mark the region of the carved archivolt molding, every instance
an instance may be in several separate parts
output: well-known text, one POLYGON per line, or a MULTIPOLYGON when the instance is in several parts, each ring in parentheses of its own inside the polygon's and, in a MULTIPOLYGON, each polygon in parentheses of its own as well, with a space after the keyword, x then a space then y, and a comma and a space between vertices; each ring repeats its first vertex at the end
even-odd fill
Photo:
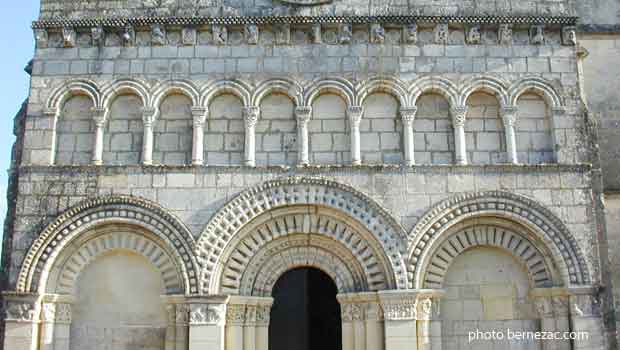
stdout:
MULTIPOLYGON (((233 253, 238 241, 246 236, 239 234, 253 225, 257 226, 261 223, 258 219, 269 221, 279 208, 295 206, 309 206, 322 208, 350 226, 357 227, 357 233, 365 231, 369 232, 363 241, 354 244, 377 245, 362 254, 364 256, 373 253, 374 258, 388 262, 382 267, 384 272, 391 270, 394 285, 399 288, 406 288, 407 282, 404 261, 406 235, 403 229, 387 211, 369 197, 349 186, 322 178, 300 177, 293 177, 265 182, 242 193, 232 200, 217 213, 208 224, 198 240, 196 253, 201 270, 201 292, 218 294, 221 271, 229 263, 227 259, 233 253), (383 258, 377 257, 376 251, 382 252, 383 258)), ((311 216, 307 216, 302 223, 293 223, 283 226, 276 220, 272 221, 280 226, 270 226, 270 235, 286 235, 299 230, 303 233, 312 233, 326 235, 337 234, 334 238, 347 246, 354 243, 346 241, 354 232, 347 233, 349 237, 342 236, 344 225, 334 227, 327 229, 318 222, 312 226, 311 216), (316 229, 323 232, 310 232, 316 229)), ((273 239, 263 238, 252 245, 261 246, 260 242, 273 239)), ((390 281, 387 276, 385 283, 389 285, 390 281)), ((290 215, 287 220, 295 217, 290 215)), ((333 220, 334 225, 339 220, 333 220)), ((257 236, 253 239, 261 239, 257 236)))
POLYGON ((48 291, 58 294, 65 294, 74 295, 78 277, 87 265, 108 252, 122 250, 136 253, 146 258, 160 273, 167 294, 179 294, 183 292, 183 281, 179 278, 182 272, 177 269, 174 260, 165 249, 156 242, 139 233, 135 227, 127 226, 112 225, 103 229, 106 231, 83 243, 78 249, 74 251, 63 261, 63 265, 58 267, 59 271, 57 277, 52 271, 48 285, 54 284, 55 289, 48 291), (54 281, 54 277, 58 278, 54 281))
POLYGON ((591 282, 588 265, 580 248, 575 238, 564 224, 549 210, 535 201, 524 196, 504 191, 490 191, 457 195, 438 204, 419 220, 409 236, 412 240, 409 249, 409 276, 412 288, 420 288, 424 283, 425 274, 424 267, 434 253, 434 247, 445 238, 446 231, 459 223, 469 219, 489 217, 494 218, 499 218, 522 225, 527 233, 529 241, 536 241, 535 246, 548 251, 561 276, 562 280, 553 282, 567 285, 574 284, 584 285, 591 282))
POLYGON ((187 294, 198 292, 196 261, 193 252, 195 248, 195 243, 189 231, 180 220, 155 203, 132 196, 111 196, 87 200, 66 211, 46 227, 31 247, 23 261, 16 287, 18 292, 28 292, 45 291, 50 272, 61 252, 81 234, 102 225, 109 224, 125 224, 134 225, 153 235, 168 252, 171 256, 177 269, 181 271, 183 292, 187 294))
POLYGON ((237 95, 246 107, 259 106, 262 99, 270 94, 275 92, 287 95, 298 107, 311 106, 314 100, 322 94, 331 93, 340 95, 349 107, 362 105, 365 99, 373 93, 382 92, 391 94, 399 101, 402 107, 413 107, 420 96, 426 93, 437 93, 445 97, 453 108, 465 105, 469 96, 473 93, 480 91, 494 94, 502 106, 514 106, 522 93, 531 92, 541 95, 553 110, 563 109, 564 100, 555 83, 538 76, 525 77, 511 83, 492 76, 482 75, 459 83, 439 76, 427 76, 408 82, 389 76, 379 76, 360 81, 352 81, 342 78, 320 79, 306 83, 288 79, 270 79, 254 84, 238 80, 221 80, 209 82, 201 86, 187 80, 172 80, 153 84, 136 78, 125 78, 105 83, 101 85, 92 80, 83 79, 66 81, 54 89, 47 99, 47 113, 58 114, 67 99, 75 95, 86 95, 93 101, 94 108, 109 111, 110 105, 119 94, 134 94, 141 98, 144 108, 157 110, 163 99, 172 93, 182 94, 191 99, 194 107, 208 108, 214 98, 223 94, 237 95))
POLYGON ((475 225, 457 231, 451 235, 447 236, 435 249, 427 265, 423 268, 425 272, 424 281, 424 288, 433 289, 443 288, 443 282, 446 274, 454 259, 466 250, 480 246, 490 246, 500 248, 507 251, 521 263, 528 271, 533 285, 540 288, 552 286, 553 280, 545 257, 532 242, 520 234, 504 227, 485 225, 475 225))

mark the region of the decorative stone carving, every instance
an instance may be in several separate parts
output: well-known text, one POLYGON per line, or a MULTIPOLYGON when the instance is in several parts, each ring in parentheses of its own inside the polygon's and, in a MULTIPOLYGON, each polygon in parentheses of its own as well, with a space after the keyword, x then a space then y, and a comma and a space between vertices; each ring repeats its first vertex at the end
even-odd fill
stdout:
POLYGON ((72 305, 67 303, 58 303, 56 304, 55 313, 55 321, 58 323, 67 323, 67 324, 72 322, 72 305))
POLYGON ((226 26, 220 25, 213 25, 212 27, 213 41, 216 45, 225 45, 228 41, 228 30, 226 26))
POLYGON ((414 122, 416 114, 417 114, 417 107, 405 107, 400 109, 401 118, 404 124, 411 124, 414 122))
POLYGON ((56 304, 52 303, 44 303, 42 306, 41 315, 42 321, 47 322, 45 323, 50 323, 55 321, 56 309, 56 304))
POLYGON ((408 44, 413 44, 417 43, 418 35, 418 28, 417 23, 413 23, 405 26, 404 27, 403 31, 404 35, 404 42, 408 44))
POLYGON ((481 27, 478 25, 474 25, 469 27, 468 26, 466 33, 466 40, 468 44, 473 45, 477 45, 481 43, 481 37, 482 39, 481 31, 481 27))
POLYGON ((380 24, 375 23, 371 25, 371 34, 370 39, 371 43, 376 44, 383 44, 385 41, 385 34, 386 36, 385 28, 380 24))
POLYGON ((499 44, 504 45, 512 45, 513 41, 513 35, 512 24, 501 24, 499 25, 498 34, 498 40, 499 44))
POLYGON ((121 37, 121 39, 123 46, 130 46, 134 45, 135 41, 135 30, 133 26, 129 25, 128 25, 124 27, 121 37))
POLYGON ((191 46, 196 44, 197 35, 197 31, 195 27, 185 27, 182 29, 181 36, 181 40, 182 44, 187 46, 191 46))
POLYGON ((352 25, 347 23, 345 23, 339 25, 338 38, 338 42, 341 44, 350 44, 352 40, 352 25))
POLYGON ((434 43, 437 44, 448 44, 449 38, 449 27, 447 23, 440 23, 435 25, 434 32, 434 43))
POLYGON ((186 304, 176 304, 175 307, 175 323, 178 325, 185 325, 189 323, 190 317, 190 306, 186 304))
POLYGON ((549 297, 538 297, 534 298, 534 306, 537 314, 542 318, 552 318, 554 314, 553 311, 553 306, 551 302, 551 298, 549 297))
POLYGON ((64 27, 62 30, 63 43, 64 47, 69 48, 75 47, 76 43, 76 32, 74 28, 72 27, 64 27))
POLYGON ((227 324, 232 324, 241 325, 245 323, 246 317, 246 305, 231 304, 227 306, 226 315, 226 320, 227 324))
POLYGON ((320 23, 316 23, 312 25, 311 34, 311 39, 313 43, 317 44, 322 43, 322 26, 320 23))
POLYGON ((432 311, 433 303, 431 298, 425 297, 417 300, 417 319, 420 320, 430 320, 432 315, 432 311))
POLYGON ((91 32, 92 42, 93 46, 103 46, 103 45, 105 41, 105 33, 102 26, 98 26, 96 27, 91 28, 91 32))
POLYGON ((33 321, 36 313, 35 307, 32 303, 20 301, 5 301, 5 320, 8 321, 18 322, 23 321, 33 321))
POLYGON ((569 300, 568 296, 553 296, 551 299, 554 315, 557 317, 567 317, 569 313, 569 300))
POLYGON ((385 320, 413 320, 417 319, 417 302, 412 300, 404 300, 400 302, 392 301, 388 303, 382 303, 383 312, 385 320))
POLYGON ((577 317, 586 317, 593 316, 597 314, 598 308, 598 299, 594 295, 588 294, 579 294, 570 296, 571 310, 571 314, 577 317))
POLYGON ((47 48, 49 44, 48 30, 44 29, 35 29, 34 31, 36 43, 36 47, 39 48, 47 48))
POLYGON ((259 29, 257 25, 255 24, 250 24, 245 26, 245 34, 246 42, 251 45, 255 45, 258 44, 259 38, 259 29))
POLYGON ((574 26, 566 26, 562 28, 562 44, 566 46, 575 46, 577 43, 576 27, 574 26))
POLYGON ((225 304, 194 304, 190 306, 189 319, 189 323, 193 325, 216 325, 221 323, 225 321, 227 313, 225 304))
POLYGON ((459 107, 455 107, 451 109, 451 116, 454 128, 455 127, 464 127, 466 119, 467 110, 467 106, 463 106, 459 107))
POLYGON ((166 45, 166 31, 165 26, 164 26, 160 24, 155 24, 151 26, 151 33, 152 37, 151 41, 153 45, 162 46, 162 45, 166 45))
POLYGON ((258 325, 268 325, 270 320, 270 316, 271 306, 269 305, 258 305, 256 309, 256 313, 255 318, 257 326, 258 325))
POLYGON ((365 319, 364 314, 364 305, 356 303, 347 303, 342 305, 341 313, 341 317, 343 322, 347 322, 360 321, 365 319))
POLYGON ((281 24, 276 26, 275 29, 276 44, 281 45, 286 45, 290 44, 291 38, 291 28, 290 24, 286 23, 285 24, 281 24))
POLYGON ((535 25, 530 28, 530 40, 531 44, 538 45, 544 44, 545 39, 544 38, 544 25, 535 25))

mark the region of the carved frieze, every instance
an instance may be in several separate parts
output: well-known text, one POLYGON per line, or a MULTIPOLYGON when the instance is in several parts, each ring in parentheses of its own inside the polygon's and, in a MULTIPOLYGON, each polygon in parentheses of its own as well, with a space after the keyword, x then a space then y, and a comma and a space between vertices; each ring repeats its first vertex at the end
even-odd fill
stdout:
POLYGON ((417 302, 412 300, 404 300, 400 302, 393 301, 382 305, 384 317, 385 320, 413 320, 417 319, 417 302))
POLYGON ((226 306, 223 304, 194 304, 190 306, 189 319, 189 323, 193 325, 214 325, 222 323, 226 318, 226 306))
POLYGON ((33 303, 21 301, 6 301, 4 306, 5 312, 5 320, 8 321, 20 322, 21 321, 33 321, 36 313, 35 306, 33 303))

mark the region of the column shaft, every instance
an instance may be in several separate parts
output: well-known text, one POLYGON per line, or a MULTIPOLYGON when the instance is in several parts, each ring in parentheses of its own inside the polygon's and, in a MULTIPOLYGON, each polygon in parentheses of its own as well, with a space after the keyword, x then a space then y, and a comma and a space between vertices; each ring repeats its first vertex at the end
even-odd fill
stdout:
POLYGON ((206 108, 198 107, 192 108, 193 122, 193 131, 192 154, 192 165, 204 165, 204 123, 205 123, 208 111, 206 108))
POLYGON ((401 117, 403 124, 403 133, 404 155, 404 165, 411 166, 415 164, 414 134, 413 125, 417 109, 416 107, 408 107, 406 108, 401 108, 401 117))
POLYGON ((456 107, 451 110, 454 131, 455 143, 455 160, 456 164, 460 165, 464 165, 468 164, 467 157, 465 130, 465 125, 467 109, 467 106, 459 106, 461 107, 456 107))
POLYGON ((104 138, 105 116, 105 110, 101 109, 93 109, 92 111, 95 124, 95 133, 93 149, 92 162, 93 165, 103 165, 103 146, 104 138))
POLYGON ((259 107, 246 107, 244 110, 245 136, 245 165, 250 166, 256 166, 255 155, 255 127, 259 117, 260 111, 259 107))
POLYGON ((142 160, 142 164, 147 165, 152 165, 153 161, 152 159, 153 147, 153 125, 155 117, 155 109, 145 108, 143 110, 143 139, 142 160))
POLYGON ((517 109, 516 107, 505 107, 501 109, 501 115, 505 131, 505 138, 507 154, 507 162, 514 164, 518 164, 518 160, 516 140, 515 125, 516 121, 517 109))
POLYGON ((309 164, 309 143, 308 128, 308 124, 311 118, 312 112, 312 108, 309 106, 301 106, 296 108, 295 113, 297 121, 298 143, 298 165, 305 165, 309 164))
POLYGON ((347 111, 348 116, 350 125, 350 133, 351 147, 350 151, 351 155, 351 163, 354 165, 360 165, 361 163, 360 129, 359 129, 363 112, 363 107, 359 106, 350 106, 347 111))

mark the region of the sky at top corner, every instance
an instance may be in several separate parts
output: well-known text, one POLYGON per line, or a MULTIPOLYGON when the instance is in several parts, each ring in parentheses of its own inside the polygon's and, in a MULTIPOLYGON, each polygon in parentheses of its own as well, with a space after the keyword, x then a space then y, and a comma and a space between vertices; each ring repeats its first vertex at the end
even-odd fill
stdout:
POLYGON ((3 52, 0 56, 0 113, 2 117, 0 125, 0 217, 4 220, 6 213, 6 193, 8 181, 7 172, 10 166, 11 150, 15 138, 13 134, 13 118, 19 110, 22 103, 28 96, 30 80, 29 76, 23 69, 32 58, 34 53, 34 41, 31 23, 38 17, 40 0, 28 0, 16 1, 2 0, 0 4, 0 13, 2 17, 0 21, 0 46, 3 52))

